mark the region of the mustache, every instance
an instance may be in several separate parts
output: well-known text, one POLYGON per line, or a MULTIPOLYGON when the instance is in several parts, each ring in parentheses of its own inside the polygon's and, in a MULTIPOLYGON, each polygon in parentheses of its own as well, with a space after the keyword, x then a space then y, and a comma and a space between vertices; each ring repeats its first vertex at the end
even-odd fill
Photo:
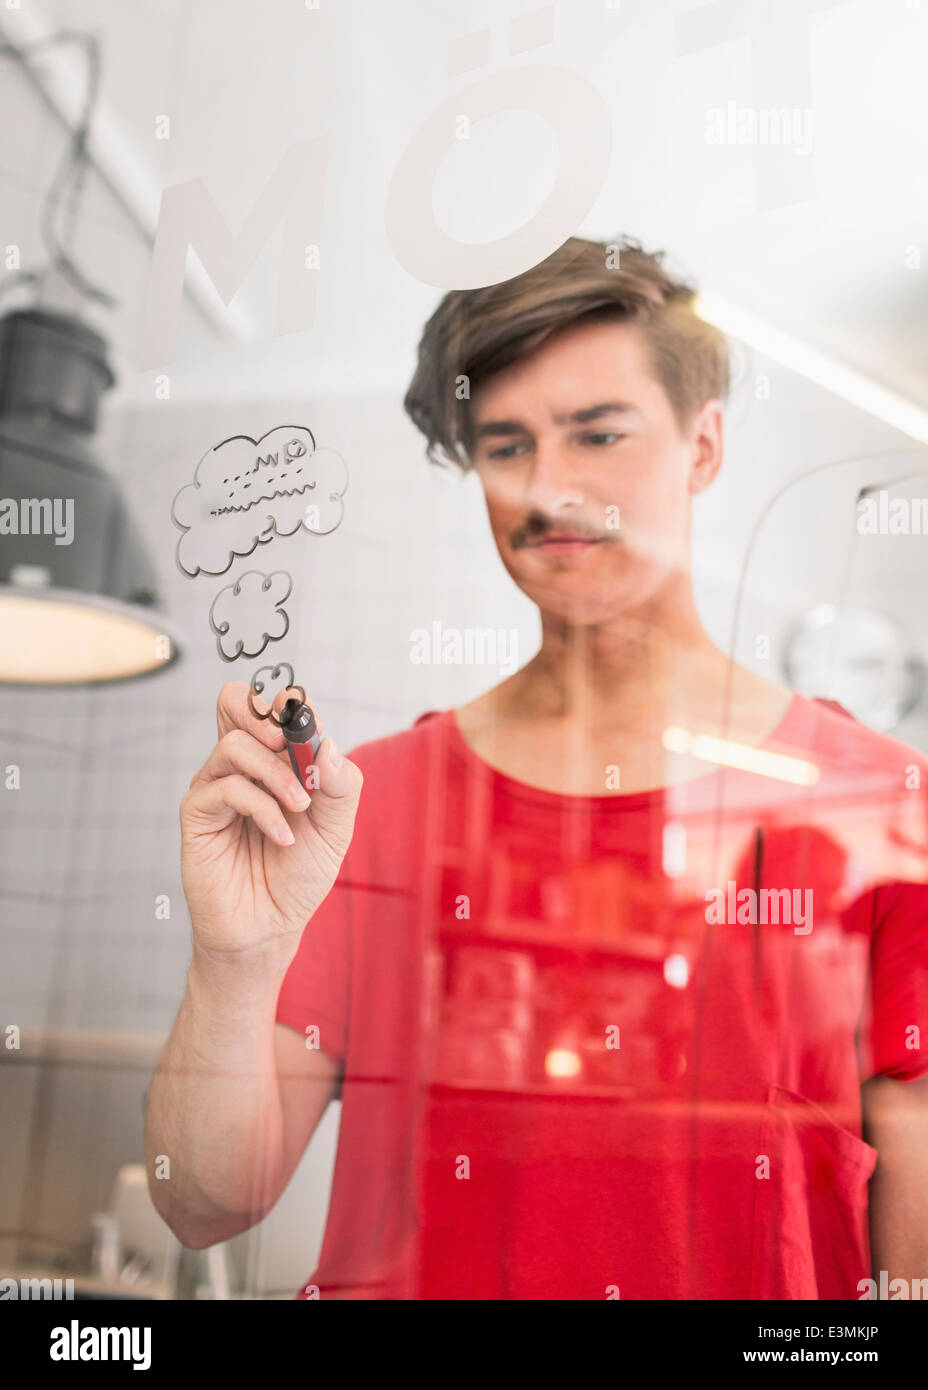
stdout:
POLYGON ((578 521, 569 522, 557 521, 538 512, 533 512, 511 533, 511 543, 513 550, 538 542, 550 533, 568 532, 589 540, 608 540, 615 539, 617 532, 607 532, 586 522, 578 521))

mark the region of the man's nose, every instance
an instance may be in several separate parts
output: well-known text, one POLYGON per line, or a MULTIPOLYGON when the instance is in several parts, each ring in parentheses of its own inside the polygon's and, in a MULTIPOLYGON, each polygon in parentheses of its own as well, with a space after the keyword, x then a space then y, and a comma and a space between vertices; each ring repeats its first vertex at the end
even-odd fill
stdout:
POLYGON ((541 441, 536 446, 526 475, 524 504, 550 515, 566 506, 583 504, 584 490, 568 450, 558 441, 541 441))

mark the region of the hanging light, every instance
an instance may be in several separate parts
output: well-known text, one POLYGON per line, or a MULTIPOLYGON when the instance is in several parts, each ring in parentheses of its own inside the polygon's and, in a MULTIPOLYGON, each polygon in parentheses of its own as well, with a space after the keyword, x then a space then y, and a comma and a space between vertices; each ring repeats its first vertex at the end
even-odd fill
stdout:
POLYGON ((114 296, 86 276, 71 254, 88 157, 88 140, 100 85, 100 44, 96 35, 67 28, 23 45, 0 43, 0 55, 19 64, 31 79, 38 80, 30 59, 48 47, 77 45, 84 53, 88 73, 84 99, 61 163, 42 203, 40 226, 47 262, 36 269, 20 268, 0 281, 0 292, 31 285, 34 302, 0 317, 0 682, 52 685, 121 680, 164 669, 177 658, 177 647, 158 608, 154 571, 116 479, 100 466, 90 447, 102 395, 114 382, 105 339, 72 309, 89 301, 111 308, 114 296))
POLYGON ((12 311, 0 321, 0 683, 59 684, 114 681, 165 669, 177 658, 177 646, 158 607, 154 571, 117 480, 100 466, 90 446, 102 394, 114 383, 102 335, 74 315, 36 307, 12 311))

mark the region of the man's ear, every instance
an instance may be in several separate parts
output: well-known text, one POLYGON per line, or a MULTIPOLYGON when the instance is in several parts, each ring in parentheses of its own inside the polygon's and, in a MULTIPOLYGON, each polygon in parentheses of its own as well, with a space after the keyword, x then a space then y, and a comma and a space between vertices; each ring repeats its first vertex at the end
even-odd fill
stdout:
POLYGON ((713 399, 706 402, 694 418, 691 428, 692 465, 690 475, 690 492, 695 495, 707 489, 714 480, 722 464, 723 452, 723 407, 721 401, 713 399))

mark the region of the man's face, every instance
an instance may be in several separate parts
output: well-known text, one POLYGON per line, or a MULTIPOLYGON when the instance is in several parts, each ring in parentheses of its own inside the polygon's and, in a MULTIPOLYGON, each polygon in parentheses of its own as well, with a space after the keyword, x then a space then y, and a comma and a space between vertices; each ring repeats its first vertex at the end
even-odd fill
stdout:
POLYGON ((570 326, 554 335, 533 353, 477 386, 471 402, 474 431, 473 463, 484 486, 491 527, 504 564, 515 582, 543 611, 575 623, 594 623, 660 603, 661 593, 672 594, 689 568, 691 496, 710 484, 721 462, 722 419, 720 402, 707 402, 686 430, 681 432, 665 389, 654 374, 646 341, 633 323, 609 322, 570 326))

